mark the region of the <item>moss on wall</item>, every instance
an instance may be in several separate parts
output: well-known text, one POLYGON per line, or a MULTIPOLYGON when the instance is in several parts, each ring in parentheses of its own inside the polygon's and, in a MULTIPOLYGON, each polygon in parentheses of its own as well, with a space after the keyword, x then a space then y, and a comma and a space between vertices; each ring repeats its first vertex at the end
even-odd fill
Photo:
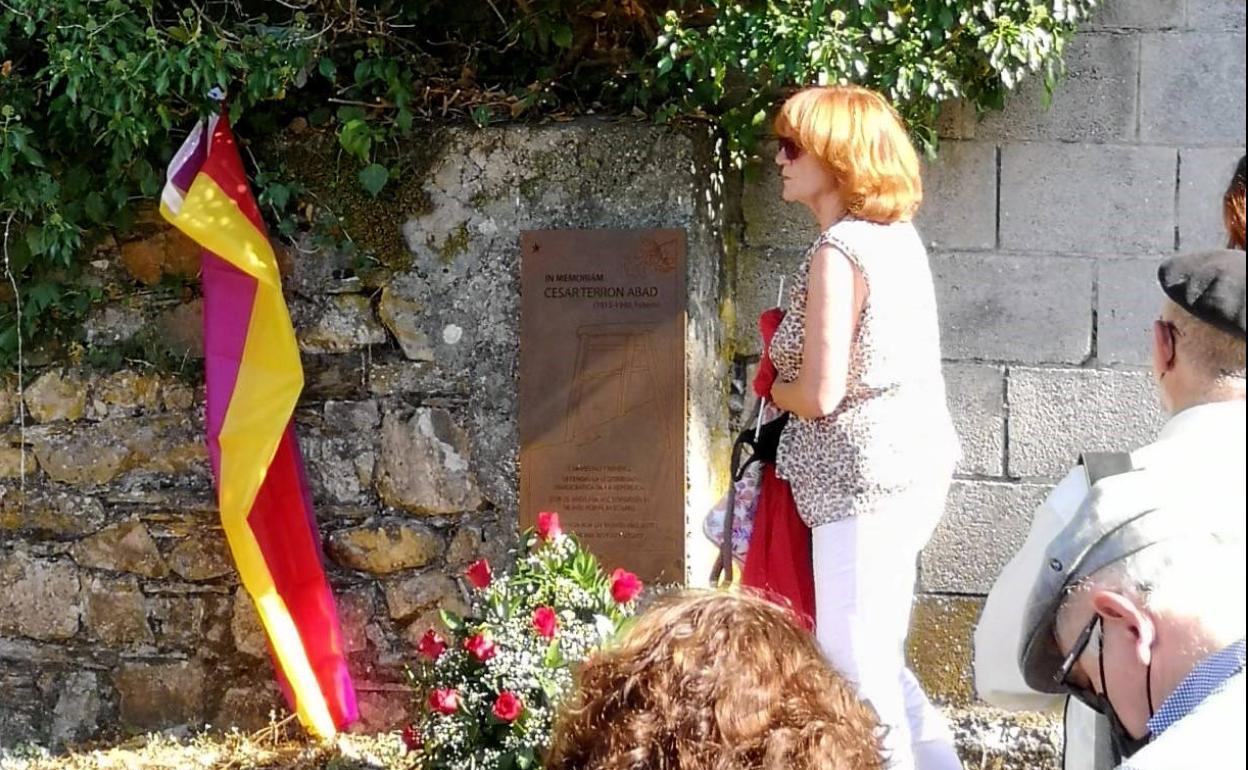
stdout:
POLYGON ((333 134, 328 132, 276 136, 259 148, 265 160, 286 170, 291 178, 306 186, 313 197, 340 219, 347 237, 389 273, 410 267, 411 255, 402 231, 403 223, 432 210, 432 205, 424 186, 428 173, 446 146, 447 134, 443 128, 423 129, 398 151, 390 149, 380 152, 376 160, 390 169, 390 181, 375 198, 362 188, 357 178, 360 163, 342 150, 333 134))
POLYGON ((907 652, 910 664, 929 695, 947 704, 959 706, 970 705, 974 700, 972 668, 972 635, 984 601, 977 597, 948 597, 927 595, 918 597, 914 607, 907 652))

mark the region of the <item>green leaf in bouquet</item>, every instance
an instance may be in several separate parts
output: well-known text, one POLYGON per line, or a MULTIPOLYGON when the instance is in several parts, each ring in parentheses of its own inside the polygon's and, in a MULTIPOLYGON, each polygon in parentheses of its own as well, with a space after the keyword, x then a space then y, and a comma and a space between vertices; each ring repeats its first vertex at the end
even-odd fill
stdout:
POLYGON ((537 758, 533 749, 529 747, 527 747, 516 752, 515 761, 518 770, 531 770, 540 766, 537 758))
POLYGON ((501 621, 505 620, 510 616, 508 611, 509 607, 509 598, 504 592, 495 592, 490 595, 486 605, 487 617, 492 620, 501 621))
POLYGON ((597 559, 587 552, 581 550, 572 561, 571 568, 573 578, 583 587, 591 589, 604 580, 597 559))
POLYGON ((571 566, 574 573, 584 573, 590 566, 591 559, 586 551, 577 551, 572 560, 571 566))
POLYGON ((557 639, 552 639, 548 646, 543 659, 543 666, 547 668, 557 668, 563 666, 565 662, 562 651, 557 639))
POLYGON ((440 610, 439 613, 441 620, 451 634, 458 636, 462 633, 465 626, 464 621, 457 615, 445 610, 440 610))
POLYGON ((561 694, 558 683, 544 677, 540 679, 540 687, 548 705, 552 705, 558 702, 561 694))

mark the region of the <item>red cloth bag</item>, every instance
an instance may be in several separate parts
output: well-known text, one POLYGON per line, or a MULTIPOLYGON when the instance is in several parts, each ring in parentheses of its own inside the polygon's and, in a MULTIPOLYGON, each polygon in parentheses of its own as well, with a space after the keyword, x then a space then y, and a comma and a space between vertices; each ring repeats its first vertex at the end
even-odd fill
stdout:
POLYGON ((788 482, 776 476, 774 463, 765 463, 763 470, 753 530, 742 574, 742 584, 756 589, 776 603, 789 606, 799 617, 809 630, 814 630, 815 597, 810 529, 800 517, 788 482))

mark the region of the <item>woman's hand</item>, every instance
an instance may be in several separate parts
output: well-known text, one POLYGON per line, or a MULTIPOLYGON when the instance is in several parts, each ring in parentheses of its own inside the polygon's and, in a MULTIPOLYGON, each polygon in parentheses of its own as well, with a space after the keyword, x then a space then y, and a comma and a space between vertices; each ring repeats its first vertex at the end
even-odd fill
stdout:
POLYGON ((785 315, 785 311, 778 307, 764 311, 760 316, 758 323, 760 333, 764 346, 758 369, 752 384, 752 388, 757 396, 762 399, 771 399, 771 389, 777 378, 778 373, 770 357, 770 348, 772 340, 785 315))
POLYGON ((772 399, 778 407, 806 419, 813 419, 830 414, 840 405, 846 390, 850 358, 852 354, 858 322, 867 298, 868 288, 862 274, 844 254, 830 246, 824 246, 812 255, 807 285, 807 297, 802 369, 794 382, 776 382, 772 388, 772 399))

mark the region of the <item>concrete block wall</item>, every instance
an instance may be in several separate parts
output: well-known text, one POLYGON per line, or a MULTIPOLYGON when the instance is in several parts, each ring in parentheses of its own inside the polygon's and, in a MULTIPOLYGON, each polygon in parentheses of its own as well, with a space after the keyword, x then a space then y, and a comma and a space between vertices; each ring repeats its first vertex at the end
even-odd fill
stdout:
MULTIPOLYGON (((1042 83, 1025 83, 1003 112, 977 118, 959 106, 950 109, 938 160, 926 167, 925 203, 917 223, 930 251, 940 309, 948 398, 963 444, 963 456, 942 522, 922 556, 919 597, 911 637, 912 660, 930 690, 953 704, 969 703, 969 637, 982 596, 1026 534, 1033 509, 1084 450, 1127 449, 1151 440, 1162 421, 1148 367, 1149 326, 1161 307, 1155 276, 1158 260, 1176 252, 1222 245, 1221 196, 1245 143, 1245 4, 1207 0, 1113 0, 1068 47, 1068 73, 1046 109, 1042 83)), ((758 183, 747 186, 742 198, 743 237, 738 259, 738 352, 747 358, 758 354, 754 323, 758 311, 774 304, 779 275, 791 274, 814 233, 802 208, 781 203, 774 165, 768 162, 758 183)))

